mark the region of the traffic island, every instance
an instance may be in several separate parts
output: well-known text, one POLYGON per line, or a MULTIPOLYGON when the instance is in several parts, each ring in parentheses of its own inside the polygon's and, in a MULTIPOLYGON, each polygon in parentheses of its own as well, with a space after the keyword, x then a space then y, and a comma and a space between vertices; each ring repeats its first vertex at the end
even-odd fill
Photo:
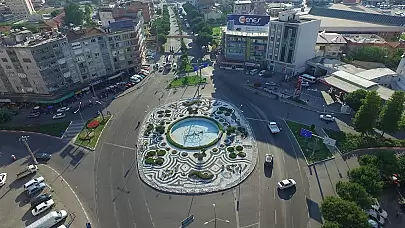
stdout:
POLYGON ((105 127, 109 121, 111 117, 112 116, 102 116, 100 115, 95 118, 87 122, 86 124, 75 140, 75 145, 83 147, 88 149, 94 151, 97 145, 99 138, 101 135, 105 127))
POLYGON ((250 125, 235 106, 227 102, 216 99, 202 98, 200 99, 189 99, 179 100, 157 107, 150 112, 143 123, 139 134, 137 162, 139 175, 146 184, 160 191, 181 194, 199 194, 219 191, 235 187, 248 177, 253 171, 257 161, 258 152, 250 125))
POLYGON ((39 133, 52 136, 58 137, 60 138, 64 133, 68 127, 70 123, 70 121, 62 121, 64 122, 60 122, 49 124, 32 124, 24 126, 18 126, 4 125, 0 126, 0 131, 15 131, 30 132, 39 133))
POLYGON ((205 84, 207 83, 207 79, 203 77, 195 75, 190 75, 192 76, 188 76, 178 77, 176 78, 171 81, 168 87, 171 88, 173 88, 185 86, 192 86, 200 84, 205 84))
POLYGON ((291 121, 286 120, 285 122, 294 136, 305 158, 308 165, 311 165, 315 163, 333 158, 333 155, 325 145, 321 139, 312 135, 315 134, 315 128, 307 125, 291 121), (302 129, 309 134, 302 134, 302 129))

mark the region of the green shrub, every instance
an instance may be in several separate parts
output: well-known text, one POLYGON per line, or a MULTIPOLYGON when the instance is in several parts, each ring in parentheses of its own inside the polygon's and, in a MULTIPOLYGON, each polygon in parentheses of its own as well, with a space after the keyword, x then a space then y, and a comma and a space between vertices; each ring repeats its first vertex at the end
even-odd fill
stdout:
POLYGON ((152 158, 146 158, 145 160, 145 164, 150 165, 154 165, 155 164, 155 160, 152 158))
POLYGON ((233 152, 229 154, 229 157, 233 159, 237 157, 237 154, 233 152))
POLYGON ((166 153, 166 151, 164 150, 159 150, 157 153, 158 156, 164 156, 166 153))
POLYGON ((154 157, 156 155, 156 151, 151 151, 147 152, 146 156, 147 158, 152 157, 154 157))
POLYGON ((244 158, 245 156, 246 158, 246 153, 242 152, 239 152, 237 155, 240 157, 244 158))
POLYGON ((226 131, 227 131, 228 136, 229 135, 232 134, 236 132, 236 127, 232 126, 229 126, 226 131))
POLYGON ((173 154, 177 154, 179 152, 176 150, 172 150, 171 153, 173 154))
POLYGON ((218 148, 213 148, 212 151, 215 152, 213 153, 218 152, 218 148))
POLYGON ((159 133, 160 134, 164 134, 165 130, 165 127, 163 125, 159 125, 155 127, 155 131, 159 133))
POLYGON ((241 146, 239 145, 234 148, 238 151, 242 151, 243 150, 243 146, 241 146))
POLYGON ((188 153, 187 152, 183 152, 180 154, 184 157, 188 156, 188 153))
POLYGON ((187 175, 191 178, 198 178, 204 180, 209 180, 213 178, 214 176, 213 174, 208 171, 192 171, 187 175))
POLYGON ((233 147, 228 147, 227 150, 229 152, 234 152, 235 150, 235 148, 233 147))
POLYGON ((155 162, 156 165, 162 165, 164 163, 164 159, 159 157, 159 158, 156 159, 155 162))

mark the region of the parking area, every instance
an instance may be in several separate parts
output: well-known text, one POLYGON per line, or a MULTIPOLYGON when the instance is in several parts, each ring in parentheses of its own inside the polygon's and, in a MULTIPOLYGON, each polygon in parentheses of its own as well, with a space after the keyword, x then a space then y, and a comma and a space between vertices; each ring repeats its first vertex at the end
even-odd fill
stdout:
POLYGON ((7 179, 5 184, 0 189, 0 200, 2 207, 0 207, 0 221, 1 227, 9 228, 14 227, 23 227, 31 224, 52 211, 66 210, 68 216, 57 225, 63 224, 67 227, 84 227, 86 222, 90 222, 86 213, 82 208, 82 205, 76 195, 62 177, 54 170, 48 166, 39 164, 37 172, 18 179, 16 174, 27 167, 27 163, 17 161, 0 169, 0 173, 7 173, 7 179), (39 195, 44 194, 45 193, 49 193, 54 203, 53 207, 45 210, 38 215, 34 216, 32 211, 35 207, 31 207, 32 200, 39 195), (37 192, 30 197, 28 195, 23 186, 29 181, 39 177, 43 177, 46 187, 42 190, 37 192))
POLYGON ((405 217, 405 211, 402 211, 398 202, 400 201, 402 197, 400 195, 397 188, 393 187, 391 188, 386 188, 383 192, 379 198, 379 201, 381 205, 386 211, 388 215, 387 224, 385 227, 394 228, 403 228, 405 220, 404 215, 405 217))

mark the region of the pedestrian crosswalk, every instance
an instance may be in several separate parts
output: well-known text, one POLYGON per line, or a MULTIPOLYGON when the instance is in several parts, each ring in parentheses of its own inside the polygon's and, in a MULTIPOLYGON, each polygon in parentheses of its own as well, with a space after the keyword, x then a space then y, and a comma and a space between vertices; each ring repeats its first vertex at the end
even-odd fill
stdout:
POLYGON ((63 133, 62 139, 66 140, 70 140, 69 141, 75 137, 82 129, 85 123, 81 121, 72 121, 70 125, 68 127, 64 134, 63 133))

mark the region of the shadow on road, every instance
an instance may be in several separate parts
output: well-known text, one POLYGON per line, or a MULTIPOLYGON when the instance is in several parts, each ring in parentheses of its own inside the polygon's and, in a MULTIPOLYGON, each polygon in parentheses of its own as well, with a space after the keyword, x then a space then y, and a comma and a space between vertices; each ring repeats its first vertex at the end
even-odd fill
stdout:
POLYGON ((306 198, 306 201, 308 209, 309 217, 322 224, 323 222, 323 221, 320 210, 318 203, 315 202, 310 199, 306 198))
POLYGON ((321 194, 322 200, 324 200, 324 196, 321 184, 319 178, 316 168, 316 165, 309 167, 310 171, 310 175, 314 175, 313 174, 311 169, 313 169, 316 176, 316 178, 318 185, 320 193, 321 194))
POLYGON ((264 171, 265 177, 270 178, 272 177, 273 171, 273 167, 269 167, 264 165, 264 171))

